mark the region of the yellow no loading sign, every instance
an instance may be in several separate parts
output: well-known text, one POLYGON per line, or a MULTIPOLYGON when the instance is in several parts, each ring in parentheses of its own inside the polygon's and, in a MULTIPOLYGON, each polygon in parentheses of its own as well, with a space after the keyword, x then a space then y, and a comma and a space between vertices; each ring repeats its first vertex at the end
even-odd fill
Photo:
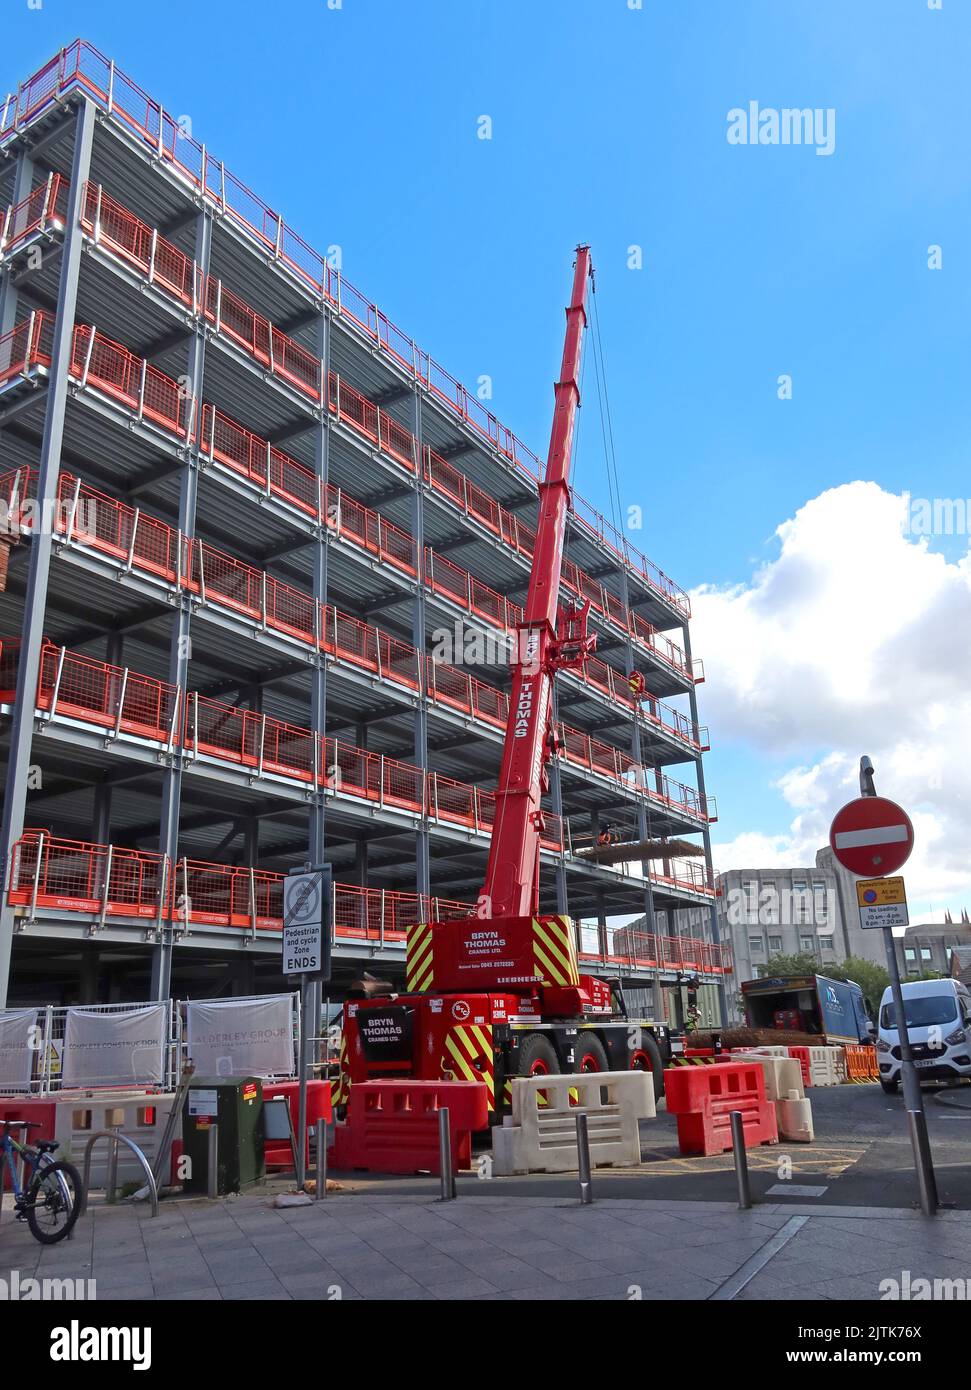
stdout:
POLYGON ((859 880, 856 885, 861 927, 865 929, 905 927, 909 924, 904 878, 895 876, 886 878, 859 880))

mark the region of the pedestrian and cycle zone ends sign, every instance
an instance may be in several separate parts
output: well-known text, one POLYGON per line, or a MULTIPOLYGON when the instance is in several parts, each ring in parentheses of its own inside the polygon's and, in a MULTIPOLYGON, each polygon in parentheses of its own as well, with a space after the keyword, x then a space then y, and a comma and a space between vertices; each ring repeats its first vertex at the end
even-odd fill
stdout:
POLYGON ((865 929, 904 927, 910 925, 903 877, 896 876, 884 878, 859 880, 856 885, 861 927, 865 929))
POLYGON ((322 872, 311 871, 306 873, 289 875, 283 882, 283 974, 318 972, 322 967, 322 939, 325 892, 322 872))

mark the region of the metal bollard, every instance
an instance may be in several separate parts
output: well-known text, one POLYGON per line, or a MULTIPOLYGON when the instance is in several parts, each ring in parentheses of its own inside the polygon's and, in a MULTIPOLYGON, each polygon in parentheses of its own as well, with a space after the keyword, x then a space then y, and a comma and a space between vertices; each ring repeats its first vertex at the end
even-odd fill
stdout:
POLYGON ((739 1210, 751 1209, 752 1203, 742 1112, 733 1110, 730 1115, 739 1210))
POLYGON ((452 1161, 449 1121, 449 1111, 447 1107, 439 1109, 439 1147, 441 1178, 441 1201, 455 1200, 456 1196, 456 1187, 452 1161))
POLYGON ((218 1123, 212 1122, 209 1127, 207 1139, 207 1197, 214 1200, 218 1195, 218 1123))
POLYGON ((315 1200, 319 1200, 326 1196, 327 1166, 326 1131, 327 1126, 325 1119, 319 1119, 316 1124, 316 1175, 315 1200))
POLYGON ((584 1205, 593 1203, 590 1151, 587 1117, 585 1111, 576 1115, 576 1126, 578 1161, 578 1170, 580 1203, 584 1205))
POLYGON ((936 1214, 938 1209, 938 1197, 935 1174, 931 1154, 925 1113, 921 1110, 907 1110, 907 1121, 913 1150, 917 1160, 916 1165, 921 1209, 924 1215, 932 1216, 936 1214))
POLYGON ((109 1150, 107 1162, 106 1191, 106 1204, 114 1204, 116 1198, 119 1144, 117 1138, 113 1136, 109 1143, 109 1150))

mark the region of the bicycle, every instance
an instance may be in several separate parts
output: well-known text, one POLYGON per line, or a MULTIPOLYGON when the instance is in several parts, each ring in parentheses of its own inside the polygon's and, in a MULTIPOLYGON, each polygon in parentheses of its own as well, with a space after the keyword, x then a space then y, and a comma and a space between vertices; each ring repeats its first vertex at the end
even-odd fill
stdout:
POLYGON ((33 1236, 43 1244, 54 1244, 70 1234, 80 1214, 82 1194, 82 1180, 76 1168, 64 1160, 55 1160, 52 1156, 60 1141, 39 1139, 35 1145, 19 1142, 9 1133, 11 1126, 28 1130, 42 1127, 39 1122, 5 1119, 0 1121, 0 1196, 4 1191, 5 1175, 9 1170, 17 1220, 26 1221, 33 1236), (18 1155, 22 1159, 24 1179, 22 1183, 15 1159, 18 1155))

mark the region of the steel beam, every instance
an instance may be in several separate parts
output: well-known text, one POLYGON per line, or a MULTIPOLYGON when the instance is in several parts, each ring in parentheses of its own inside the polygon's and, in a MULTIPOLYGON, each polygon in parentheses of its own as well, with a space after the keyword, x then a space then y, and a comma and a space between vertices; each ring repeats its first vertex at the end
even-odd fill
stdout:
MULTIPOLYGON (((83 98, 75 119, 74 149, 66 219, 65 248, 59 276, 58 310, 54 323, 49 387, 38 467, 37 500, 53 505, 56 498, 59 463, 68 393, 68 372, 76 310, 82 243, 79 219, 84 186, 89 177, 95 122, 95 106, 83 98)), ((31 759, 35 706, 52 547, 51 533, 40 527, 31 540, 14 711, 12 715, 9 758, 0 835, 4 885, 9 871, 11 848, 23 832, 31 759)), ((13 909, 4 901, 0 907, 0 1008, 6 1003, 14 929, 13 909)))

